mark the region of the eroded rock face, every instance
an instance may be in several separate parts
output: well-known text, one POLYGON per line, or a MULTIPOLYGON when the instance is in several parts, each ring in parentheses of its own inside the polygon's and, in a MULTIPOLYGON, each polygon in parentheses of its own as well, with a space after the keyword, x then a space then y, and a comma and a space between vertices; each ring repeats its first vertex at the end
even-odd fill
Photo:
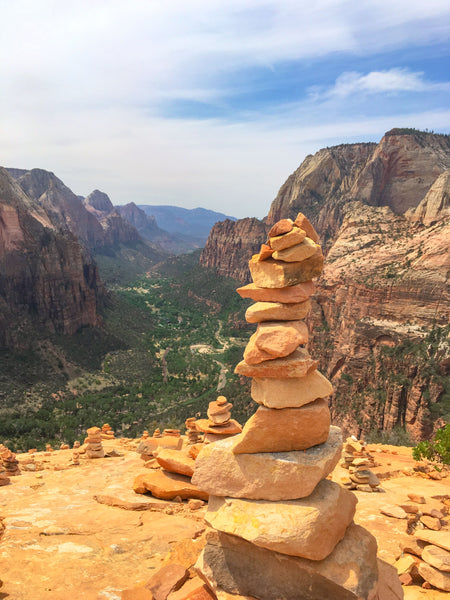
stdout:
POLYGON ((0 294, 0 347, 27 347, 32 331, 41 328, 50 332, 73 333, 83 325, 99 325, 101 321, 96 307, 103 301, 104 289, 94 262, 72 233, 68 231, 56 231, 45 210, 26 195, 5 169, 0 169, 0 272, 2 279, 0 294))

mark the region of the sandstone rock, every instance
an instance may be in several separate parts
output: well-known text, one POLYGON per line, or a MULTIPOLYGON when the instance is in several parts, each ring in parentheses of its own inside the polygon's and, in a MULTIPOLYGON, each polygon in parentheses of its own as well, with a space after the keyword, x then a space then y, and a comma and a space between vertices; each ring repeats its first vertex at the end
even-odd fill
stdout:
POLYGON ((294 222, 294 226, 296 226, 305 231, 307 236, 315 242, 317 243, 319 239, 318 235, 310 222, 307 218, 303 213, 299 212, 294 222))
POLYGON ((297 500, 272 502, 218 497, 210 496, 206 520, 213 528, 245 539, 255 545, 284 554, 320 561, 327 557, 344 535, 353 518, 357 501, 356 496, 334 482, 322 480, 307 498, 297 500))
POLYGON ((420 530, 416 530, 415 537, 421 540, 437 546, 442 548, 450 552, 450 531, 436 531, 420 530))
POLYGON ((377 592, 373 600, 403 600, 404 596, 401 584, 395 568, 391 565, 382 560, 378 559, 377 561, 378 567, 378 579, 377 592))
POLYGON ((208 500, 208 494, 198 488, 190 482, 188 478, 182 475, 161 471, 154 471, 139 475, 135 478, 133 486, 134 491, 139 494, 144 494, 149 492, 157 498, 168 500, 174 499, 178 496, 183 499, 196 498, 203 500, 208 500))
POLYGON ((174 563, 163 567, 157 571, 145 585, 146 588, 152 592, 154 600, 167 600, 167 598, 170 593, 180 589, 183 584, 189 577, 189 572, 181 565, 174 563))
POLYGON ((304 321, 300 320, 295 320, 286 322, 270 321, 259 323, 256 333, 256 345, 262 350, 268 353, 273 357, 279 357, 286 356, 295 350, 301 344, 306 344, 308 341, 308 329, 304 321))
POLYGON ((306 302, 286 304, 275 302, 258 302, 250 306, 245 313, 246 320, 250 323, 259 323, 265 321, 271 321, 275 320, 284 321, 291 321, 304 319, 310 311, 311 305, 310 300, 304 301, 306 302))
POLYGON ((324 443, 328 438, 331 421, 330 413, 327 401, 319 399, 298 408, 272 409, 264 407, 259 407, 246 423, 241 434, 236 437, 232 450, 234 454, 265 452, 288 452, 298 450, 303 450, 324 443))
MULTIPOLYGON (((245 362, 250 365, 258 364, 267 360, 271 360, 275 357, 262 350, 256 345, 256 340, 257 336, 255 332, 250 338, 245 349, 243 357, 245 362)), ((286 356, 294 351, 292 349, 290 353, 279 355, 282 356, 286 356)), ((297 347, 296 345, 294 349, 297 347)))
POLYGON ((185 453, 179 450, 163 449, 158 451, 156 459, 160 466, 162 467, 167 471, 188 476, 191 477, 194 471, 195 461, 185 453))
POLYGON ((423 496, 413 493, 408 493, 408 498, 413 502, 419 504, 425 504, 426 502, 425 498, 423 496))
POLYGON ((197 443, 192 445, 191 445, 188 450, 188 452, 189 456, 195 460, 203 447, 203 444, 201 443, 197 443))
POLYGON ((398 559, 394 565, 399 575, 411 572, 415 566, 416 562, 412 556, 408 555, 404 555, 398 559))
POLYGON ((167 600, 216 600, 215 594, 211 591, 203 580, 199 577, 194 577, 186 582, 178 591, 173 592, 168 595, 167 600))
POLYGON ((248 365, 245 361, 241 361, 235 368, 235 373, 250 377, 267 378, 265 377, 284 378, 296 378, 303 377, 317 368, 318 361, 311 359, 308 352, 303 348, 299 348, 289 356, 275 359, 254 365, 248 365))
POLYGON ((154 451, 160 448, 163 449, 168 448, 166 449, 181 450, 183 443, 182 437, 168 436, 163 436, 159 437, 149 437, 142 441, 140 443, 136 451, 140 454, 152 455, 154 451))
POLYGON ((399 548, 402 553, 406 552, 407 553, 413 554, 421 558, 423 549, 425 547, 426 543, 413 537, 408 535, 403 539, 399 541, 399 548))
POLYGON ((269 238, 274 237, 285 234, 289 232, 293 229, 293 221, 290 219, 282 219, 273 225, 268 234, 269 238))
POLYGON ((418 506, 413 504, 399 504, 400 508, 402 508, 406 513, 411 514, 417 514, 417 513, 419 510, 418 506))
POLYGON ((407 514, 403 509, 398 506, 385 506, 380 508, 380 512, 385 515, 391 517, 399 519, 405 519, 407 518, 407 514))
POLYGON ((312 281, 306 281, 306 282, 279 289, 275 288, 265 288, 259 287, 252 283, 245 286, 241 287, 236 290, 239 295, 244 298, 249 298, 257 302, 262 301, 286 303, 292 303, 303 302, 316 292, 316 287, 312 281))
POLYGON ((428 545, 423 548, 422 554, 422 559, 432 566, 441 571, 450 572, 450 552, 448 551, 433 545, 428 545))
POLYGON ((301 262, 295 262, 289 263, 275 260, 271 257, 265 261, 259 262, 253 257, 249 262, 249 267, 253 281, 259 288, 282 288, 308 281, 316 277, 320 276, 323 268, 323 256, 321 251, 317 251, 313 256, 301 262))
POLYGON ((302 406, 319 398, 324 398, 332 394, 333 388, 330 382, 319 371, 315 370, 302 377, 283 379, 254 377, 252 381, 251 394, 254 401, 269 408, 278 408, 297 407, 302 406))
POLYGON ((120 596, 121 600, 155 600, 150 590, 147 589, 143 586, 138 586, 136 587, 127 589, 122 591, 120 596))
POLYGON ((433 586, 443 591, 450 592, 450 573, 445 572, 438 570, 423 561, 418 567, 419 574, 429 583, 433 586))
POLYGON ((307 234, 303 229, 297 227, 293 227, 291 231, 281 235, 276 236, 269 238, 269 244, 273 251, 279 251, 301 243, 305 238, 307 234))
POLYGON ((199 431, 206 433, 215 434, 225 436, 234 436, 242 431, 242 426, 236 421, 230 418, 229 422, 223 425, 213 425, 206 419, 200 419, 196 421, 196 425, 199 431))
POLYGON ((208 532, 206 546, 195 567, 202 572, 214 590, 220 588, 228 592, 254 597, 263 600, 297 600, 301 599, 316 600, 332 599, 337 600, 367 600, 373 597, 377 582, 376 542, 372 535, 359 526, 352 524, 348 528, 344 538, 327 558, 321 561, 316 561, 280 554, 254 545, 238 537, 215 531, 208 532))
POLYGON ((442 527, 439 519, 426 515, 424 515, 420 517, 420 521, 429 529, 437 531, 439 531, 442 527))
POLYGON ((272 256, 273 252, 272 248, 266 244, 262 244, 258 257, 258 260, 265 260, 268 258, 272 256))
POLYGON ((333 470, 339 459, 342 441, 340 429, 332 426, 327 442, 300 452, 244 454, 234 454, 232 450, 235 440, 230 438, 205 446, 197 458, 192 483, 211 495, 276 501, 303 498, 311 494, 317 484, 333 470))
POLYGON ((204 506, 205 504, 205 502, 199 499, 190 499, 188 502, 188 507, 190 511, 198 510, 204 506))
POLYGON ((320 246, 314 243, 310 238, 306 237, 301 243, 278 251, 273 252, 272 256, 274 260, 280 260, 284 262, 301 262, 309 258, 315 254, 320 247, 320 246))

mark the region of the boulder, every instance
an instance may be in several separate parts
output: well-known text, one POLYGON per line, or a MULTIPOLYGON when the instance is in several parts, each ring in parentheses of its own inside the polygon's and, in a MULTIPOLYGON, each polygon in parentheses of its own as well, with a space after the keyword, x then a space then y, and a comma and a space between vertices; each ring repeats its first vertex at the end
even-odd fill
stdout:
POLYGON ((420 576, 433 586, 443 591, 450 592, 450 573, 441 571, 431 566, 425 562, 419 563, 418 570, 420 576))
POLYGON ((167 471, 188 476, 192 476, 194 469, 195 463, 194 459, 184 452, 183 451, 167 449, 162 449, 157 452, 156 459, 160 466, 164 468, 167 471))
POLYGON ((341 429, 331 426, 328 441, 303 451, 248 454, 233 454, 232 448, 236 440, 230 437, 204 447, 197 458, 192 483, 200 489, 212 495, 277 501, 303 498, 311 494, 317 484, 333 470, 339 460, 342 444, 341 429))
POLYGON ((281 553, 320 561, 327 557, 343 537, 354 516, 357 500, 355 495, 336 483, 323 479, 306 499, 272 502, 210 496, 207 513, 205 517, 209 525, 223 532, 243 538, 255 545, 281 553))
POLYGON ((301 262, 311 257, 321 247, 307 237, 301 242, 302 243, 277 251, 273 252, 272 257, 276 260, 280 260, 286 262, 301 262))
POLYGON ((203 500, 208 500, 208 494, 198 488, 190 482, 188 477, 181 475, 159 470, 139 475, 135 478, 133 486, 135 493, 142 494, 150 492, 154 497, 167 500, 172 500, 178 496, 182 499, 197 498, 203 500))
POLYGON ((450 552, 448 551, 433 545, 427 545, 422 552, 422 559, 432 566, 441 571, 450 572, 450 552))
POLYGON ((252 365, 247 364, 244 360, 237 364, 234 372, 243 375, 250 377, 262 377, 287 378, 294 377, 296 378, 303 377, 317 368, 318 361, 312 359, 307 351, 303 348, 299 348, 287 357, 282 357, 252 365))
POLYGON ((333 388, 331 383, 319 371, 315 370, 313 372, 307 373, 304 377, 283 379, 254 377, 252 381, 251 394, 253 400, 258 403, 270 408, 276 408, 299 407, 311 402, 319 398, 324 398, 333 393, 333 388))
POLYGON ((321 561, 312 561, 307 559, 285 555, 259 547, 238 537, 215 531, 207 532, 207 544, 195 566, 208 581, 213 590, 220 588, 228 592, 256 598, 260 600, 322 600, 326 599, 341 600, 367 600, 373 597, 377 583, 376 541, 372 535, 361 527, 352 524, 348 528, 345 536, 328 557, 321 561))
POLYGON ((241 434, 236 437, 232 450, 234 454, 265 452, 287 452, 306 449, 324 443, 328 438, 331 419, 328 403, 324 400, 320 399, 299 408, 272 409, 264 407, 259 407, 246 423, 241 434))
POLYGON ((306 282, 279 289, 275 288, 265 288, 259 287, 252 283, 237 289, 237 293, 244 298, 250 298, 256 302, 261 301, 288 303, 294 303, 303 302, 316 292, 316 287, 312 281, 306 281, 306 282))
POLYGON ((281 235, 274 236, 269 238, 269 244, 273 251, 279 251, 296 245, 302 243, 306 236, 306 232, 304 230, 297 227, 293 227, 291 231, 281 235))
POLYGON ((310 311, 311 305, 309 298, 308 300, 298 303, 285 304, 276 302, 258 302, 250 306, 245 313, 246 320, 251 323, 259 323, 265 321, 271 321, 275 320, 284 321, 288 321, 304 319, 310 311))
POLYGON ((282 288, 308 281, 318 276, 322 273, 324 260, 322 252, 319 249, 313 256, 301 262, 290 262, 277 261, 272 258, 263 261, 259 261, 254 256, 249 262, 249 267, 253 282, 259 287, 266 288, 282 288))

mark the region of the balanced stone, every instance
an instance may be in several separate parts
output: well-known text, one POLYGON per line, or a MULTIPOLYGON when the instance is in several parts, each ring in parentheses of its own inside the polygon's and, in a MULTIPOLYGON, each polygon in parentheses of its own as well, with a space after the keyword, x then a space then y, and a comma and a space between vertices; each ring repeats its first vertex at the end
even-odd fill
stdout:
POLYGON ((212 495, 267 500, 287 500, 303 498, 311 494, 317 484, 333 470, 339 460, 342 441, 340 428, 331 426, 327 442, 300 452, 279 452, 248 454, 233 454, 232 449, 235 442, 235 438, 228 438, 204 447, 197 458, 192 482, 199 488, 212 495))
POLYGON ((348 528, 346 534, 327 558, 321 561, 312 561, 307 559, 285 555, 259 547, 241 538, 216 531, 209 531, 206 536, 207 543, 196 564, 196 569, 203 573, 213 590, 222 589, 229 593, 266 600, 332 600, 366 600, 374 598, 377 582, 376 540, 367 530, 352 523, 348 528))
POLYGON ((319 398, 324 398, 333 393, 333 388, 330 382, 319 371, 315 370, 302 377, 283 379, 264 377, 254 377, 252 381, 251 394, 254 401, 269 408, 278 408, 297 407, 302 406, 319 398))
POLYGON ((305 231, 297 227, 293 227, 293 228, 290 232, 280 235, 269 238, 269 244, 273 251, 279 251, 296 245, 300 243, 305 239, 306 235, 305 231))
POLYGON ((292 220, 288 218, 289 219, 282 219, 275 223, 270 230, 268 234, 269 238, 285 234, 289 232, 293 229, 293 224, 294 224, 292 220))
POLYGON ((270 246, 266 244, 262 244, 260 250, 258 257, 258 260, 265 260, 270 257, 271 257, 274 251, 273 250, 270 246))
POLYGON ((284 322, 270 321, 259 323, 257 331, 251 337, 244 352, 244 360, 249 364, 257 364, 266 360, 270 360, 274 358, 287 356, 293 352, 300 345, 307 343, 308 339, 308 330, 304 321, 288 321, 284 322))
POLYGON ((201 490, 191 483, 188 477, 160 470, 156 470, 145 474, 138 475, 134 480, 133 487, 135 493, 142 494, 149 492, 155 497, 162 499, 170 500, 179 497, 182 499, 197 498, 203 500, 208 500, 208 494, 201 490))
POLYGON ((277 261, 272 258, 262 261, 258 261, 254 256, 249 262, 249 267, 253 281, 258 287, 265 288, 281 288, 305 282, 317 277, 322 273, 324 260, 322 252, 319 248, 314 255, 307 259, 301 262, 289 262, 277 261))
POLYGON ((295 450, 304 450, 313 446, 324 443, 328 439, 331 420, 328 404, 325 400, 320 399, 299 408, 272 409, 264 407, 259 407, 246 423, 241 434, 235 437, 236 441, 231 450, 236 454, 264 452, 289 452, 295 450))
POLYGON ((299 244, 286 248, 282 250, 276 251, 272 254, 272 259, 279 260, 286 262, 300 262, 309 258, 315 254, 318 249, 320 250, 320 246, 307 237, 299 244))
POLYGON ((302 302, 308 299, 311 295, 315 293, 316 287, 311 280, 288 287, 284 287, 280 289, 274 288, 267 288, 259 287, 252 283, 245 286, 241 287, 236 290, 239 295, 244 298, 250 298, 256 302, 261 301, 288 303, 293 303, 302 302))
POLYGON ((282 378, 290 378, 288 377, 298 378, 303 377, 317 368, 318 361, 312 359, 307 351, 303 348, 299 348, 287 357, 282 357, 267 361, 254 365, 250 365, 243 361, 238 364, 235 369, 235 373, 246 376, 263 378, 267 377, 282 378))
POLYGON ((450 552, 450 531, 434 531, 420 530, 416 530, 414 535, 417 538, 424 541, 442 548, 450 552))
POLYGON ((155 452, 157 463, 167 471, 184 475, 191 477, 194 471, 195 461, 186 453, 180 450, 162 449, 155 452))
POLYGON ((231 417, 231 409, 233 405, 227 401, 227 399, 223 396, 219 396, 216 401, 210 402, 207 413, 209 420, 212 425, 223 425, 229 422, 231 417))
POLYGON ((240 424, 236 421, 234 419, 230 419, 229 422, 223 425, 212 425, 208 419, 200 419, 196 421, 196 426, 198 430, 207 433, 225 435, 230 436, 235 435, 241 432, 242 428, 240 424))
POLYGON ((328 556, 343 537, 354 516, 357 501, 356 496, 338 484, 327 480, 322 480, 309 497, 296 500, 272 502, 210 496, 206 520, 213 528, 245 539, 255 545, 284 554, 316 560, 322 560, 328 556))
POLYGON ((310 222, 304 214, 300 212, 297 216, 294 222, 294 226, 296 226, 305 231, 307 236, 315 242, 318 242, 319 236, 310 222))
POLYGON ((250 306, 245 313, 246 320, 251 323, 259 323, 265 321, 271 321, 275 320, 284 321, 290 321, 304 319, 310 311, 311 307, 310 299, 300 303, 285 304, 276 302, 258 302, 250 306))

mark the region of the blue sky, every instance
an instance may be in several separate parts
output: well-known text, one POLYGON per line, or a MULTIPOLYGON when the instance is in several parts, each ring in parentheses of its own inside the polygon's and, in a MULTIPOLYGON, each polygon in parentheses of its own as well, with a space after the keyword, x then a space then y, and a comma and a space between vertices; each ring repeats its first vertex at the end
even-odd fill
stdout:
POLYGON ((401 0, 317 0, 227 0, 157 0, 146 2, 142 0, 64 0, 1 0, 2 32, 0 39, 0 119, 1 165, 25 168, 39 167, 54 171, 75 193, 86 195, 96 187, 109 194, 114 203, 174 204, 188 208, 202 206, 236 216, 264 216, 282 183, 304 158, 322 147, 345 142, 378 141, 385 131, 397 126, 450 132, 450 88, 449 61, 450 3, 440 0, 417 3, 401 0))

